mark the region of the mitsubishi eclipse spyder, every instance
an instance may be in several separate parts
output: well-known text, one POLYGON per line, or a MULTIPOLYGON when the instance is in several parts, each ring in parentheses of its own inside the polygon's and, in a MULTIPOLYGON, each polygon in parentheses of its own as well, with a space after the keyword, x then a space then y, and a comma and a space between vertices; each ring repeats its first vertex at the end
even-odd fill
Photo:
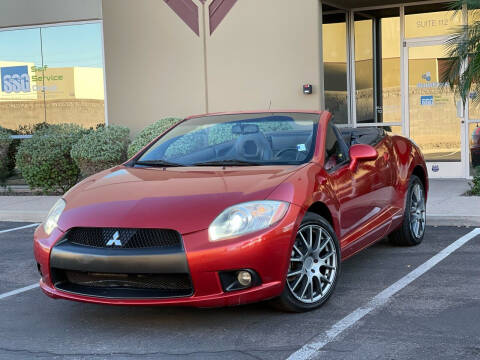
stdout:
POLYGON ((340 275, 342 261, 387 236, 395 245, 412 246, 421 243, 425 230, 428 177, 424 159, 419 148, 407 138, 386 133, 382 128, 336 128, 328 112, 300 111, 269 111, 264 112, 208 114, 187 118, 165 132, 125 163, 85 179, 60 198, 34 234, 34 253, 41 276, 40 286, 49 297, 94 303, 121 305, 180 305, 200 307, 222 307, 269 300, 281 310, 296 312, 308 311, 320 306, 332 295, 340 275))

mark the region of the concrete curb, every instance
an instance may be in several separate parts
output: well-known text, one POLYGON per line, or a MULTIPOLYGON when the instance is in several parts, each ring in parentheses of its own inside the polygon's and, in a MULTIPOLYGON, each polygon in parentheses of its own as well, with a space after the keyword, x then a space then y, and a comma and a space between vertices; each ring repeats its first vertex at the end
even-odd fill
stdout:
POLYGON ((0 211, 0 221, 24 222, 31 222, 38 223, 43 222, 48 214, 48 211, 32 211, 12 210, 4 211, 0 211))
POLYGON ((427 226, 467 226, 480 227, 480 215, 467 215, 459 216, 437 215, 427 215, 427 226))

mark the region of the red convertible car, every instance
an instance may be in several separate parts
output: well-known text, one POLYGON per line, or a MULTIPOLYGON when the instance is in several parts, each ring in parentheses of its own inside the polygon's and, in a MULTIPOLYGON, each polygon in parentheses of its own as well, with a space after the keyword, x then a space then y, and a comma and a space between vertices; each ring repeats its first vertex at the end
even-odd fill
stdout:
POLYGON ((271 299, 278 306, 288 311, 306 311, 318 307, 330 297, 339 279, 342 261, 387 236, 397 245, 417 245, 422 241, 425 229, 425 209, 428 186, 427 172, 422 154, 413 142, 400 136, 390 136, 380 128, 338 128, 332 123, 328 112, 270 112, 214 114, 190 117, 161 135, 126 163, 83 180, 54 205, 45 221, 35 232, 34 251, 41 277, 41 288, 50 297, 95 303, 125 305, 187 305, 201 307, 229 306, 271 299))

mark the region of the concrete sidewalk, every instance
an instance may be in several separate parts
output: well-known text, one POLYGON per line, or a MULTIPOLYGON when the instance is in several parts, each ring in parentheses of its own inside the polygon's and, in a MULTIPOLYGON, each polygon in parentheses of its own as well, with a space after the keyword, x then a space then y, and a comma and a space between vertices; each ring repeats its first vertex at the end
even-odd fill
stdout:
POLYGON ((453 180, 445 179, 439 180, 430 180, 429 196, 427 202, 427 225, 458 226, 480 226, 480 196, 463 196, 464 193, 470 189, 469 181, 464 179, 455 179, 453 180))
MULTIPOLYGON (((469 189, 468 180, 460 179, 453 180, 430 180, 430 186, 429 197, 427 203, 427 225, 462 226, 480 226, 480 197, 467 197, 462 195, 469 189)), ((44 220, 49 210, 58 198, 55 196, 0 196, 0 221, 11 221, 40 222, 44 220)))
POLYGON ((18 196, 12 195, 10 196, 0 196, 0 221, 38 222, 43 221, 46 217, 51 207, 52 207, 59 197, 55 196, 18 196))

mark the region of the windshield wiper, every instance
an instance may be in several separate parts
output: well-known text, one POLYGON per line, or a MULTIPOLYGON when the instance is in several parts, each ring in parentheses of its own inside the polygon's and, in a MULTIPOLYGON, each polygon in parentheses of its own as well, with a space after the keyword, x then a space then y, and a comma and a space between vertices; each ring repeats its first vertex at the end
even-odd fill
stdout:
POLYGON ((191 166, 258 166, 262 165, 262 164, 255 162, 246 161, 240 160, 236 160, 232 159, 230 160, 217 160, 213 161, 201 162, 191 164, 191 166))
POLYGON ((156 167, 182 167, 186 165, 170 162, 162 160, 146 160, 144 161, 137 161, 136 160, 135 165, 149 166, 156 167))

